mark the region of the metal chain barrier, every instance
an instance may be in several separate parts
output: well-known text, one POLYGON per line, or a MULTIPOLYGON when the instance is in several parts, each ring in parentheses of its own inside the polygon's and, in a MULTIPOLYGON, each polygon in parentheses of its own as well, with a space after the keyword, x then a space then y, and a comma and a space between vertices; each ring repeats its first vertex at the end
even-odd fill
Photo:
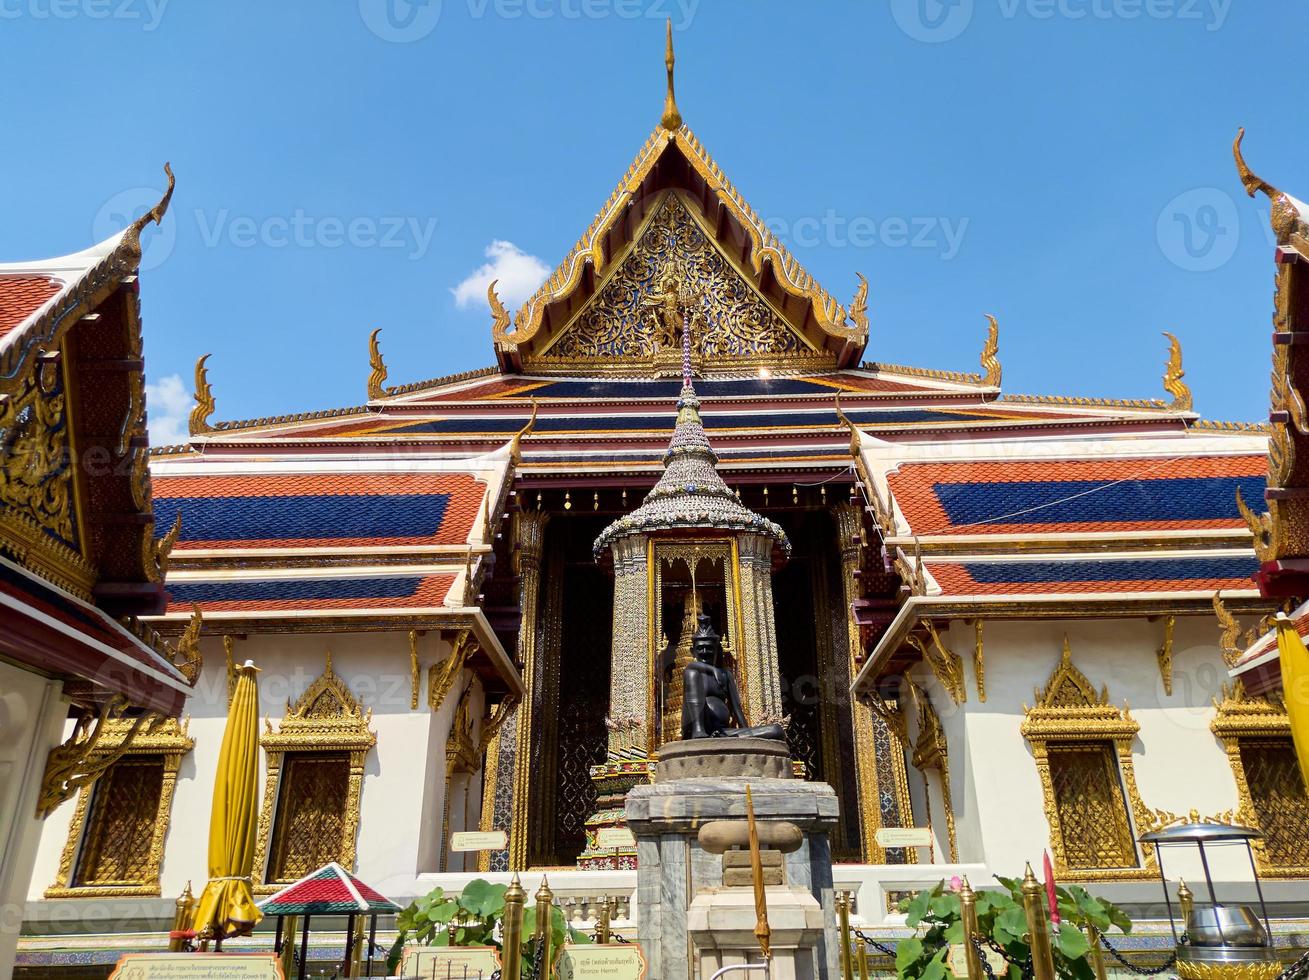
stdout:
POLYGON ((1177 958, 1175 949, 1164 964, 1156 968, 1145 968, 1132 964, 1112 945, 1107 936, 1101 933, 1100 938, 1101 943, 1114 959, 1125 969, 1138 976, 1157 976, 1171 969, 1176 964, 1177 958))
POLYGON ((875 940, 870 937, 861 930, 855 929, 854 934, 856 938, 887 956, 894 958, 896 954, 896 949, 875 940))
POLYGON ((1302 980, 1306 977, 1309 977, 1309 951, 1299 957, 1295 962, 1278 976, 1275 980, 1302 980))
POLYGON ((1031 980, 1034 976, 1034 966, 1031 955, 1022 960, 1014 960, 1004 948, 994 941, 988 938, 975 936, 973 940, 977 947, 978 954, 988 975, 992 973, 985 955, 985 949, 989 949, 1002 957, 1006 963, 1019 969, 1023 980, 1031 980))

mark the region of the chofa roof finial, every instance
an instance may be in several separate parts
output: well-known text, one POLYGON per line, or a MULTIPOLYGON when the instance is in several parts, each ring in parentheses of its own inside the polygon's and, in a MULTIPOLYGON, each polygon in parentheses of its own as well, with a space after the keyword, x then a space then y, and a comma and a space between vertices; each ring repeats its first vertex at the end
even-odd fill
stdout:
POLYGON ((667 22, 665 63, 667 72, 667 87, 665 104, 661 122, 661 127, 674 133, 682 127, 682 118, 675 101, 674 84, 674 70, 675 60, 673 44, 673 31, 670 17, 667 22))

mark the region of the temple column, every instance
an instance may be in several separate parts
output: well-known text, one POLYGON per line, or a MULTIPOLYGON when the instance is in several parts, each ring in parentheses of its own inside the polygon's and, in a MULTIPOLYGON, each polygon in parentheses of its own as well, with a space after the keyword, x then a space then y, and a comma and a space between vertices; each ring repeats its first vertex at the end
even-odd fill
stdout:
POLYGON ((649 610, 650 594, 647 535, 631 535, 614 541, 612 545, 615 580, 610 699, 608 718, 608 755, 611 760, 649 752, 653 733, 650 729, 651 686, 653 679, 649 657, 649 610))
MULTIPOLYGON (((860 823, 860 839, 865 863, 888 863, 888 853, 876 844, 876 831, 888 823, 899 826, 912 819, 903 747, 884 721, 866 705, 850 698, 860 823), (883 789, 891 803, 883 807, 883 789)), ((846 696, 858 671, 862 652, 859 628, 853 617, 853 605, 861 596, 856 572, 860 569, 863 543, 863 521, 861 508, 853 504, 841 504, 834 508, 841 559, 843 595, 848 646, 846 696)), ((902 852, 902 861, 914 862, 917 854, 912 848, 902 852)))
POLYGON ((755 726, 782 721, 783 713, 771 581, 773 540, 762 535, 746 534, 738 538, 741 612, 745 636, 733 642, 741 669, 741 678, 748 725, 755 726))
POLYGON ((508 834, 509 846, 505 852, 483 852, 479 864, 483 871, 523 870, 527 861, 528 808, 533 756, 531 740, 533 708, 538 696, 540 670, 536 658, 541 559, 545 527, 550 515, 541 511, 519 511, 514 518, 515 562, 519 580, 521 617, 515 658, 522 667, 525 698, 512 712, 488 747, 483 795, 482 830, 504 830, 508 834))

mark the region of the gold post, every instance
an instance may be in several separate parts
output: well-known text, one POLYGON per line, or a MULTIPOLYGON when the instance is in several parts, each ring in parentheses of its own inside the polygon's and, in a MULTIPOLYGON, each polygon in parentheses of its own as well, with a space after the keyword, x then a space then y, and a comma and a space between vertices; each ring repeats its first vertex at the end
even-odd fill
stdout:
POLYGON ((978 927, 976 907, 976 895, 965 875, 959 893, 968 978, 972 980, 982 980, 982 970, 975 944, 978 927))
POLYGON ((838 916, 841 945, 841 967, 843 980, 853 980, 853 965, 851 953, 852 944, 851 939, 850 912, 852 893, 845 891, 837 892, 836 907, 838 916))
POLYGON ((749 845, 751 860, 757 922, 754 931, 765 961, 771 961, 770 937, 771 932, 768 920, 767 905, 758 835, 753 805, 751 789, 747 784, 745 794, 749 845))
POLYGON ((553 893, 549 887, 547 878, 543 875, 541 885, 535 897, 536 938, 539 944, 539 961, 538 976, 550 977, 551 973, 551 945, 552 933, 553 893))
MULTIPOLYGON (((195 903, 190 880, 176 902, 173 932, 180 932, 187 929, 190 922, 195 903)), ((184 950, 185 940, 179 937, 169 939, 169 952, 180 952, 184 950)))
POLYGON ((295 960, 296 934, 298 923, 298 916, 294 915, 284 917, 283 924, 282 946, 279 958, 282 968, 282 975, 288 979, 295 975, 295 960))
POLYGON ((1022 893, 1033 963, 1033 980, 1055 980, 1052 951, 1048 927, 1048 921, 1044 906, 1044 888, 1036 878, 1028 862, 1022 884, 1022 893))
POLYGON ((610 941, 610 933, 614 899, 607 895, 601 910, 597 928, 598 941, 600 945, 607 945, 610 941))
POLYGON ((351 951, 350 977, 356 978, 362 976, 363 954, 363 949, 365 941, 364 915, 356 915, 355 920, 354 934, 351 951))
MULTIPOLYGON (((522 931, 526 893, 522 887, 516 872, 504 896, 505 906, 503 923, 502 966, 502 980, 521 980, 521 957, 522 931)), ((1040 980, 1050 980, 1050 978, 1040 978, 1040 980)))
POLYGON ((870 980, 869 966, 867 948, 866 944, 859 939, 856 954, 856 963, 859 980, 870 980))

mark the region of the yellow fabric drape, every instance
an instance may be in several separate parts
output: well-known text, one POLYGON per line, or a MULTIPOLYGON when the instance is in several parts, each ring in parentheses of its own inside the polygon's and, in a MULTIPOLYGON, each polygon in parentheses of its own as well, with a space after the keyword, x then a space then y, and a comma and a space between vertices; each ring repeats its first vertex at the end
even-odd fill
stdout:
POLYGON ((1290 722, 1295 747, 1305 784, 1309 787, 1309 651, 1290 618, 1279 618, 1277 624, 1277 638, 1285 702, 1290 722))
POLYGON ((249 933, 262 917, 253 899, 251 877, 257 825, 258 709, 257 668, 248 663, 238 669, 238 676, 229 710, 215 778, 208 849, 209 881, 197 904, 192 927, 203 938, 225 938, 249 933))

